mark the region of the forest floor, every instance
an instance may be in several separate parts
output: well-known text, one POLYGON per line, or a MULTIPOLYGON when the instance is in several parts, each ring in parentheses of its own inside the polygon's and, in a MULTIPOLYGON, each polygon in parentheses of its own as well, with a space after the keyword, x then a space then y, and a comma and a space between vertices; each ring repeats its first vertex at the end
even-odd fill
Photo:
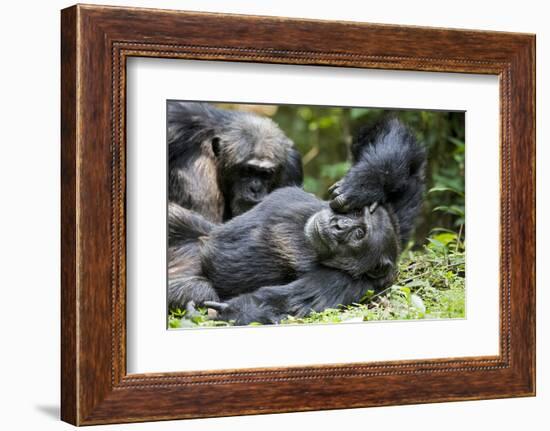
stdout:
MULTIPOLYGON (((326 324, 389 320, 434 319, 465 318, 465 260, 464 243, 460 241, 454 232, 441 232, 428 239, 428 243, 420 250, 407 250, 402 253, 399 265, 399 274, 395 284, 378 293, 370 291, 355 304, 339 308, 327 309, 321 312, 313 312, 305 318, 295 318, 289 315, 280 325, 295 324, 326 324)), ((233 323, 209 319, 206 309, 199 309, 199 313, 189 318, 183 310, 171 310, 169 316, 169 328, 191 328, 232 326, 233 323)), ((254 326, 259 326, 259 323, 250 323, 254 326)))

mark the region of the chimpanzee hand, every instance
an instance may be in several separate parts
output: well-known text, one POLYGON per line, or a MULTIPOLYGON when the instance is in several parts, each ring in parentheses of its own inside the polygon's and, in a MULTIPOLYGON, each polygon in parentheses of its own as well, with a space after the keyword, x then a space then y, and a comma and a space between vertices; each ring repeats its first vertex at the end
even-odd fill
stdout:
POLYGON ((269 324, 273 324, 278 323, 287 315, 284 310, 278 308, 283 304, 284 300, 274 300, 272 299, 279 296, 278 292, 279 288, 264 288, 253 293, 241 295, 231 299, 227 302, 205 301, 204 304, 207 308, 214 309, 217 313, 216 320, 231 321, 237 326, 248 325, 252 323, 269 324))
POLYGON ((236 323, 239 318, 239 312, 234 305, 229 302, 206 301, 202 304, 210 309, 215 310, 217 314, 214 320, 220 320, 228 322, 231 321, 235 321, 235 325, 239 325, 243 323, 236 323))
POLYGON ((357 189, 349 188, 350 181, 345 181, 346 177, 336 182, 329 188, 330 198, 330 206, 334 211, 344 213, 354 209, 359 209, 368 206, 370 213, 373 213, 378 206, 380 198, 377 193, 373 193, 362 189, 363 193, 357 193, 357 189), (346 194, 346 189, 351 190, 346 194))
POLYGON ((330 205, 333 210, 340 212, 347 212, 349 209, 349 204, 347 199, 343 192, 343 178, 332 185, 328 190, 330 194, 330 205))

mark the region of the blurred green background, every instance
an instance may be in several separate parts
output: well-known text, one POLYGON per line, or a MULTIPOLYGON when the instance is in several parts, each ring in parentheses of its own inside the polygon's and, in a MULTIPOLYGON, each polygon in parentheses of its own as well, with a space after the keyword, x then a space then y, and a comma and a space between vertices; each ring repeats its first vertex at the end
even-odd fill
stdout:
POLYGON ((454 112, 411 110, 393 110, 366 108, 319 107, 315 106, 216 104, 222 108, 249 111, 272 118, 293 141, 302 155, 304 170, 304 189, 324 199, 328 198, 327 189, 347 172, 350 166, 350 146, 354 137, 361 126, 376 121, 386 114, 396 115, 410 127, 421 144, 426 147, 428 156, 426 179, 427 186, 424 204, 412 242, 411 246, 418 247, 426 243, 426 238, 437 232, 451 231, 458 233, 459 239, 464 237, 464 197, 465 147, 464 136, 465 116, 464 112, 454 112))

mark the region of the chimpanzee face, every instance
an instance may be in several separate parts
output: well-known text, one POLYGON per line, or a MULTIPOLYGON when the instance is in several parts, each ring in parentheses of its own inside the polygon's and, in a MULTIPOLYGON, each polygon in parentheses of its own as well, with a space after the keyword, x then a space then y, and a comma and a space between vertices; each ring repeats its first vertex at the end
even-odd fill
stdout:
POLYGON ((272 161, 266 160, 251 159, 242 165, 237 167, 230 175, 231 190, 228 192, 230 203, 229 201, 232 216, 236 216, 247 211, 263 200, 276 186, 278 175, 278 167, 272 161))
MULTIPOLYGON (((247 115, 245 125, 238 122, 232 123, 211 140, 212 153, 215 157, 218 168, 218 184, 224 198, 225 204, 226 218, 231 218, 247 211, 264 199, 266 195, 278 187, 290 185, 289 178, 299 177, 301 183, 301 159, 295 168, 295 162, 292 158, 293 152, 292 143, 273 121, 269 119, 247 115), (294 175, 288 175, 291 170, 295 170, 294 175)), ((239 120, 244 122, 244 117, 239 120)))
POLYGON ((357 278, 365 275, 372 279, 380 279, 394 276, 396 264, 399 252, 399 245, 397 229, 392 217, 384 207, 379 206, 371 211, 367 208, 359 211, 344 214, 336 213, 328 208, 318 212, 309 219, 305 228, 306 237, 317 253, 320 261, 324 265, 341 270, 357 278))

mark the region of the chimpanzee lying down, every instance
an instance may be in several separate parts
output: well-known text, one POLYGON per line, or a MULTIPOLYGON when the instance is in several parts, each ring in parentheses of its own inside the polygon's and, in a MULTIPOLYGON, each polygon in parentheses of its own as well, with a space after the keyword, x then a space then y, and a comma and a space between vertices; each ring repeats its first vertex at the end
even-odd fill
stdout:
POLYGON ((425 154, 404 126, 395 119, 360 134, 362 145, 354 144, 354 167, 332 191, 334 198, 329 204, 296 187, 283 188, 273 192, 254 208, 222 225, 206 222, 202 217, 175 204, 169 204, 170 253, 169 273, 173 274, 169 281, 169 302, 182 295, 191 298, 205 298, 197 303, 217 310, 219 320, 233 320, 238 326, 253 322, 276 323, 288 315, 302 317, 312 312, 358 302, 368 290, 379 290, 391 285, 395 277, 400 245, 406 241, 421 202, 425 154), (364 187, 362 181, 368 187, 362 194, 356 190, 364 187), (195 240, 202 236, 201 245, 195 240))
MULTIPOLYGON (((289 187, 274 191, 253 209, 221 225, 214 225, 204 240, 199 252, 202 265, 201 284, 207 280, 222 302, 205 301, 204 305, 217 310, 221 320, 235 320, 235 324, 262 323, 276 323, 288 315, 302 317, 311 312, 356 302, 370 289, 384 288, 393 281, 399 249, 399 241, 397 221, 392 213, 380 205, 371 212, 368 208, 345 214, 334 213, 329 204, 296 187, 289 187)), ((181 224, 193 224, 197 215, 170 203, 169 219, 177 215, 181 224)))

